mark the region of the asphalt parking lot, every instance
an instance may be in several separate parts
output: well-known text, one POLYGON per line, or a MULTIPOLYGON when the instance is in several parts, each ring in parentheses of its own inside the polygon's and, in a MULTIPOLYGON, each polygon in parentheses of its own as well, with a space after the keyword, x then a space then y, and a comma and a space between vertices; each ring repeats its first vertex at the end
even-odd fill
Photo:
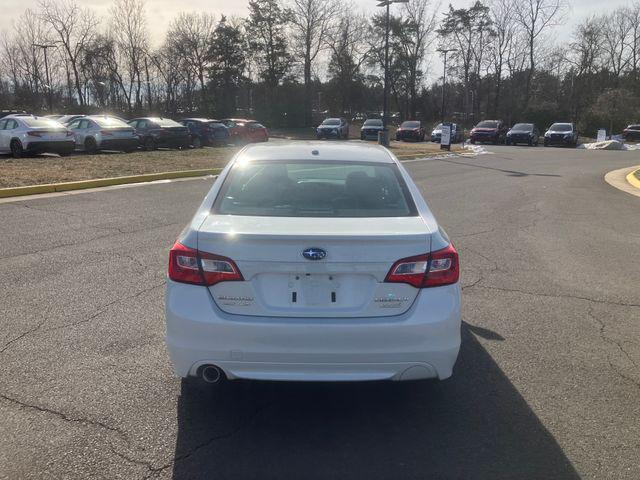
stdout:
POLYGON ((443 382, 343 384, 299 384, 239 382, 222 391, 200 392, 186 389, 173 377, 163 341, 163 299, 167 251, 212 184, 210 179, 173 182, 0 204, 0 319, 0 479, 38 478, 311 479, 508 479, 640 479, 640 221, 640 199, 610 187, 602 178, 608 171, 640 163, 640 153, 490 146, 492 154, 469 158, 455 157, 406 163, 435 214, 460 250, 463 286, 463 347, 453 377, 443 382))

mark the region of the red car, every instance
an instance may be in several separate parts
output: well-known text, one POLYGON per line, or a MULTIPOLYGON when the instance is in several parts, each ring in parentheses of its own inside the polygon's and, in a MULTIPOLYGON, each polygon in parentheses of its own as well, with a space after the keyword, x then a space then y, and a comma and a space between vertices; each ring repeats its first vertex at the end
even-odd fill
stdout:
POLYGON ((485 120, 478 123, 470 132, 470 144, 490 142, 494 144, 503 143, 505 142, 507 130, 508 130, 503 121, 499 120, 485 120))
POLYGON ((416 141, 423 142, 426 134, 425 129, 420 121, 409 120, 411 121, 404 121, 396 131, 396 140, 399 141, 413 140, 416 141))
POLYGON ((269 137, 268 131, 266 127, 254 120, 233 118, 229 119, 222 119, 220 122, 228 128, 231 142, 235 144, 244 144, 249 143, 264 142, 268 141, 269 137))

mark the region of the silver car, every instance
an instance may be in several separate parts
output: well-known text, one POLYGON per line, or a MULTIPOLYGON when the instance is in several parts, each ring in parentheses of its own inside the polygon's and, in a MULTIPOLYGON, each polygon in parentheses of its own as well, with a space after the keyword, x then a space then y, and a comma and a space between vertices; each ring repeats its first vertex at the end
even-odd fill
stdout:
POLYGON ((12 115, 0 119, 0 153, 11 153, 15 158, 19 158, 26 154, 49 153, 57 153, 63 156, 74 151, 73 133, 60 123, 54 120, 30 115, 12 115))
POLYGON ((114 150, 130 152, 136 149, 139 145, 139 141, 134 128, 118 118, 109 116, 85 116, 71 121, 67 126, 74 133, 75 144, 76 148, 91 153, 103 150, 114 150))

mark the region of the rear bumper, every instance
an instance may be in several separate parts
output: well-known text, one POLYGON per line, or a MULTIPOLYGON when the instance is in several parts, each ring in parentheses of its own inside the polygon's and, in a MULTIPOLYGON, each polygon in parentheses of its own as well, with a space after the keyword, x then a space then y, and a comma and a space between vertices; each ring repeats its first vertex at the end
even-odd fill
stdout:
POLYGON ((161 137, 156 138, 156 142, 159 147, 176 148, 185 148, 190 146, 191 142, 191 138, 188 134, 183 136, 161 137))
POLYGON ((475 134, 470 136, 470 140, 473 142, 499 142, 500 138, 501 137, 497 134, 475 134))
POLYGON ((75 144, 74 140, 66 140, 62 141, 38 142, 29 142, 24 150, 30 153, 72 153, 75 148, 75 144))
POLYGON ((206 288, 172 282, 168 280, 166 296, 166 341, 176 374, 183 377, 195 375, 200 366, 210 364, 218 365, 230 379, 239 378, 266 380, 311 381, 405 380, 421 378, 446 378, 450 376, 460 348, 460 288, 456 285, 422 290, 411 308, 402 315, 373 318, 288 318, 258 317, 225 314, 216 306, 206 288))
POLYGON ((106 150, 133 150, 139 147, 139 140, 136 138, 124 138, 122 139, 103 139, 100 143, 99 148, 106 150))
POLYGON ((544 143, 545 145, 554 146, 552 145, 561 146, 570 146, 574 145, 574 141, 573 138, 568 139, 562 138, 557 138, 545 137, 544 143))
POLYGON ((340 131, 335 132, 333 131, 320 131, 322 132, 317 132, 316 135, 318 139, 323 138, 338 138, 342 135, 340 131))
POLYGON ((397 141, 408 140, 419 140, 422 138, 422 134, 417 132, 412 132, 410 133, 402 133, 400 134, 396 133, 396 139, 397 141))

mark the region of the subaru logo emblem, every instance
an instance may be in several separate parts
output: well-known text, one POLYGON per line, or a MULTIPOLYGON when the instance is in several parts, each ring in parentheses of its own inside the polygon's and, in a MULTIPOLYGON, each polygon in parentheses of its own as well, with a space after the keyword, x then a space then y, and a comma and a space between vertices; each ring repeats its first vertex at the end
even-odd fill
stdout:
POLYGON ((309 260, 321 260, 325 258, 327 254, 328 253, 324 250, 320 248, 313 247, 311 248, 304 249, 302 253, 303 257, 309 260))

